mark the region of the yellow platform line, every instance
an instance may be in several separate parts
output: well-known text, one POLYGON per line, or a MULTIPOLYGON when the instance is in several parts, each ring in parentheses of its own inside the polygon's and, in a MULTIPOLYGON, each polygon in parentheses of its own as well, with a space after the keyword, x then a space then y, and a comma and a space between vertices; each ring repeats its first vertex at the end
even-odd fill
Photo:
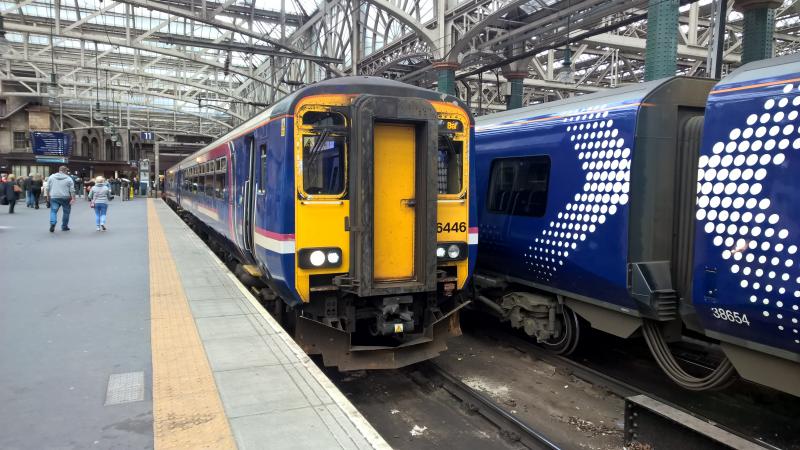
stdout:
POLYGON ((148 227, 151 321, 151 336, 153 379, 154 437, 156 450, 177 449, 235 449, 236 445, 231 432, 202 343, 199 336, 169 247, 152 199, 148 199, 148 227))

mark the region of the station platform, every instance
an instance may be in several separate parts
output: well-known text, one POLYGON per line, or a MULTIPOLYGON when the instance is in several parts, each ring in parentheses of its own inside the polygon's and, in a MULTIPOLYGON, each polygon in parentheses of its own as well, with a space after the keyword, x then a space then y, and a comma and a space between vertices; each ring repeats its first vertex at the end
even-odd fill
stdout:
POLYGON ((69 231, 48 232, 49 210, 28 208, 20 201, 13 216, 0 208, 0 405, 0 449, 156 448, 161 449, 390 449, 387 443, 181 219, 160 200, 139 198, 129 202, 111 201, 106 232, 95 231, 93 211, 83 199, 73 205, 69 231))

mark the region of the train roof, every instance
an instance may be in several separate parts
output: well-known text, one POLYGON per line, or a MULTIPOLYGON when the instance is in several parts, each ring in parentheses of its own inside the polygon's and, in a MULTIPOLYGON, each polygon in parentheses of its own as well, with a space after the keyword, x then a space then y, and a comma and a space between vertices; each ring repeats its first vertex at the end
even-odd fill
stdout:
MULTIPOLYGON (((370 94, 379 95, 389 93, 395 96, 417 97, 433 101, 454 102, 468 112, 467 106, 456 97, 381 77, 367 76, 350 76, 329 79, 306 86, 293 92, 206 146, 183 159, 176 166, 183 168, 186 163, 194 161, 197 156, 237 137, 256 127, 261 123, 276 117, 292 113, 296 105, 301 99, 312 95, 327 94, 370 94)), ((472 123, 472 114, 468 114, 472 123)))
POLYGON ((533 116, 541 116, 556 115, 604 104, 608 105, 621 103, 635 99, 643 99, 652 91, 670 80, 671 77, 647 82, 628 85, 621 87, 593 93, 577 96, 562 100, 529 106, 483 116, 476 118, 476 126, 481 127, 494 125, 531 118, 533 116))
POLYGON ((725 77, 716 85, 715 89, 727 87, 731 85, 746 84, 751 81, 772 78, 780 79, 787 74, 800 72, 800 54, 792 54, 790 55, 767 59, 752 62, 744 65, 733 71, 725 77))

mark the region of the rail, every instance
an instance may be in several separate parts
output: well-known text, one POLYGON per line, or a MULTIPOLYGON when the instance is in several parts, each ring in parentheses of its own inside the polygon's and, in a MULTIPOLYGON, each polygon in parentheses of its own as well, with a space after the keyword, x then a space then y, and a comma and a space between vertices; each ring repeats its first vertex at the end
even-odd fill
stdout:
POLYGON ((468 410, 479 414, 506 434, 509 439, 520 443, 530 449, 544 449, 561 450, 558 446, 544 435, 523 422, 490 399, 454 377, 433 362, 428 362, 423 364, 440 379, 442 388, 461 401, 468 410))

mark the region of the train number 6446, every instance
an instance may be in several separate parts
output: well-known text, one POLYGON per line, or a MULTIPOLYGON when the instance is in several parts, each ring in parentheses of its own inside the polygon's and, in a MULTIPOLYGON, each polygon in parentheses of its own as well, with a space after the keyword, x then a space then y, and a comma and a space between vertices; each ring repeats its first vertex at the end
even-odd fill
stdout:
POLYGON ((466 232, 467 227, 465 222, 444 222, 446 223, 437 222, 437 233, 448 232, 466 232))
POLYGON ((751 326, 746 314, 736 312, 722 308, 711 308, 712 313, 715 318, 732 322, 738 324, 746 324, 747 326, 751 326))

